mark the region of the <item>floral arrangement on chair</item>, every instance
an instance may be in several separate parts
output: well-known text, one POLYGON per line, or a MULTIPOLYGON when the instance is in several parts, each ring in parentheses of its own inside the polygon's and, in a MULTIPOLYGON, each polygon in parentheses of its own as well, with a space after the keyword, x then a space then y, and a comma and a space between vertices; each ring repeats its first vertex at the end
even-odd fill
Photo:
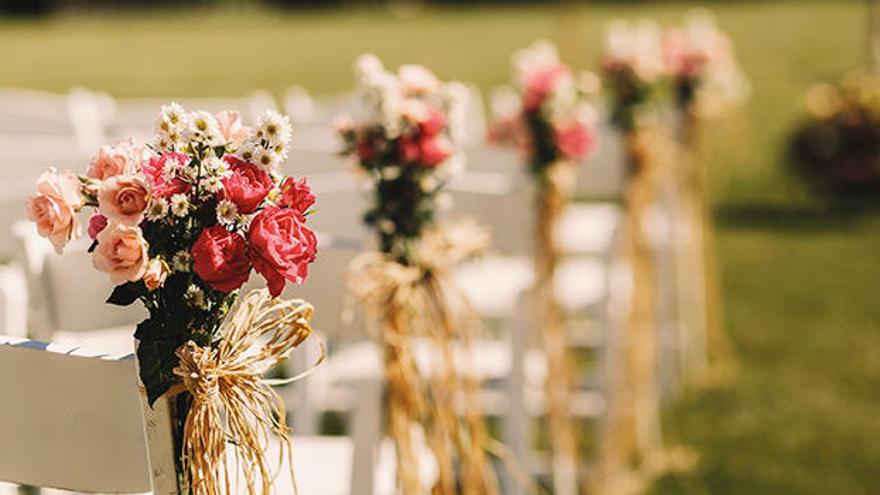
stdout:
POLYGON ((606 34, 601 69, 605 85, 611 96, 611 122, 625 132, 635 127, 644 110, 650 106, 652 97, 663 78, 665 70, 662 54, 661 30, 653 21, 644 20, 631 24, 621 20, 615 20, 609 24, 606 34))
POLYGON ((732 44, 729 37, 716 26, 711 15, 706 11, 698 10, 689 15, 681 27, 667 29, 663 36, 663 55, 666 73, 672 82, 676 105, 684 112, 703 115, 717 115, 730 106, 740 103, 749 95, 749 84, 736 61, 732 44))
POLYGON ((347 154, 374 185, 374 200, 364 220, 378 232, 379 252, 363 252, 349 267, 349 288, 379 323, 387 394, 388 432, 396 447, 398 488, 403 493, 422 493, 417 453, 412 436, 413 428, 423 427, 440 472, 432 490, 437 493, 497 493, 498 486, 486 454, 489 437, 474 398, 477 390, 476 378, 466 372, 453 356, 455 349, 468 350, 471 329, 479 318, 466 310, 470 307, 449 273, 455 264, 480 252, 488 244, 487 234, 468 221, 441 228, 436 221, 437 203, 444 186, 463 165, 456 146, 467 90, 459 83, 442 83, 426 67, 403 64, 396 74, 387 71, 374 55, 362 55, 355 64, 361 103, 360 115, 340 119, 338 127, 347 154), (415 361, 412 344, 414 338, 426 339, 440 358, 435 372, 423 377, 415 361), (464 404, 464 414, 454 404, 464 404))
POLYGON ((531 46, 516 53, 513 58, 515 86, 496 89, 492 98, 493 124, 490 130, 490 141, 502 143, 512 143, 518 148, 530 165, 530 171, 536 176, 541 177, 551 165, 561 162, 582 160, 588 158, 595 150, 598 142, 596 128, 598 113, 591 101, 601 87, 597 75, 586 71, 576 77, 568 66, 562 64, 554 45, 547 41, 537 41, 531 46))
POLYGON ((577 471, 578 447, 568 407, 571 391, 571 366, 566 328, 554 289, 555 273, 561 254, 554 234, 570 199, 576 178, 576 163, 594 154, 598 144, 598 113, 591 101, 599 92, 602 83, 594 73, 583 72, 577 78, 569 67, 562 63, 554 44, 541 40, 513 54, 514 88, 502 88, 495 91, 492 101, 494 120, 489 137, 490 141, 515 144, 521 152, 536 183, 535 202, 535 318, 534 327, 541 330, 540 340, 549 366, 545 384, 550 445, 553 458, 553 488, 557 493, 576 493, 579 481, 577 471))
POLYGON ((261 427, 286 436, 283 414, 277 417, 281 399, 258 379, 269 366, 286 357, 311 331, 308 321, 312 308, 301 301, 277 301, 287 281, 302 284, 317 253, 316 237, 306 222, 315 198, 305 181, 283 176, 277 167, 286 157, 291 134, 290 120, 274 111, 265 112, 255 128, 243 126, 237 112, 225 111, 215 115, 202 111, 188 112, 176 103, 163 106, 156 123, 154 141, 140 147, 131 138, 100 148, 84 176, 50 169, 38 179, 37 194, 29 199, 26 208, 40 235, 47 237, 60 255, 68 242, 82 236, 77 212, 85 208, 94 210, 87 228, 94 267, 107 274, 116 286, 107 302, 125 306, 141 300, 150 316, 138 325, 135 334, 141 379, 150 405, 163 395, 176 398, 178 429, 176 433, 183 446, 184 483, 198 493, 209 493, 221 484, 220 457, 229 439, 247 447, 247 468, 269 479, 256 444, 268 439, 259 433, 261 427), (191 424, 193 414, 208 406, 249 417, 249 426, 221 421, 207 425, 191 424), (264 346, 259 359, 240 364, 236 377, 223 372, 261 334, 273 334, 272 347, 264 346), (269 293, 254 291, 235 305, 240 290, 254 270, 266 280, 269 293), (216 430, 207 452, 194 450, 191 436, 201 429, 216 430), (205 455, 214 462, 204 467, 205 455))
POLYGON ((411 240, 417 239, 425 228, 433 222, 437 197, 447 181, 463 167, 463 161, 454 144, 460 128, 450 125, 449 119, 460 118, 467 95, 466 90, 459 82, 441 83, 433 73, 419 65, 402 65, 397 74, 387 72, 378 58, 372 55, 362 55, 354 66, 361 93, 359 112, 353 117, 341 117, 337 124, 345 147, 342 153, 354 157, 357 165, 373 182, 376 199, 364 218, 367 224, 376 228, 380 235, 381 251, 394 254, 400 261, 408 258, 411 240))

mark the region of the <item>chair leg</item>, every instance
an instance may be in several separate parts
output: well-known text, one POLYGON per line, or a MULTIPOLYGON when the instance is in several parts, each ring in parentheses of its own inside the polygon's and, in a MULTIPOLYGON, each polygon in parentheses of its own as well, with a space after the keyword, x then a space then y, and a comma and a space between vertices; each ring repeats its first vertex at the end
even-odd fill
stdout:
POLYGON ((382 427, 382 387, 381 382, 373 380, 363 382, 355 385, 357 390, 357 404, 352 409, 349 424, 354 446, 353 451, 350 493, 360 495, 373 495, 375 488, 375 474, 377 449, 380 443, 382 427))
MULTIPOLYGON (((529 472, 528 460, 530 448, 529 443, 529 420, 524 397, 525 383, 525 372, 524 368, 525 356, 528 345, 528 320, 525 316, 525 297, 520 297, 516 312, 512 316, 508 325, 509 329, 511 346, 511 361, 510 372, 506 382, 508 403, 504 417, 504 441, 516 460, 525 470, 529 472)), ((521 495, 525 493, 524 489, 512 476, 505 468, 501 477, 504 494, 521 495)))

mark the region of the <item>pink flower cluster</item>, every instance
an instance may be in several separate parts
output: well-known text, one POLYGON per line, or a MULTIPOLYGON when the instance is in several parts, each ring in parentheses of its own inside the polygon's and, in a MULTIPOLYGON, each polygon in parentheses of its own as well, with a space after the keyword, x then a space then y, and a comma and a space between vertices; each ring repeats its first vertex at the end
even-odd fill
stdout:
POLYGON ((448 117, 455 113, 453 108, 461 105, 461 86, 456 83, 441 83, 431 71, 420 65, 402 65, 396 74, 386 71, 379 59, 372 55, 363 55, 356 62, 356 71, 363 96, 361 112, 353 119, 348 116, 340 117, 337 126, 346 146, 346 153, 355 157, 361 166, 371 170, 388 164, 401 167, 413 166, 432 170, 449 162, 455 151, 453 136, 448 117))
POLYGON ((244 285, 252 269, 263 275, 273 296, 280 294, 287 280, 301 284, 308 274, 308 265, 316 258, 317 238, 306 224, 306 216, 315 199, 306 182, 281 175, 277 166, 286 156, 291 131, 289 119, 269 110, 254 128, 243 126, 237 112, 227 111, 214 115, 203 112, 188 112, 174 103, 163 107, 156 124, 157 135, 152 146, 140 147, 130 138, 100 149, 83 177, 50 169, 38 179, 36 194, 27 201, 27 210, 40 235, 49 239, 59 254, 68 242, 82 236, 76 213, 86 206, 94 209, 87 230, 93 241, 93 266, 109 275, 114 284, 142 281, 150 292, 162 286, 166 278, 175 272, 194 273, 209 287, 226 294, 244 285))
POLYGON ((516 53, 513 59, 517 90, 502 87, 493 94, 492 107, 494 118, 489 137, 492 142, 510 142, 516 145, 525 156, 536 165, 545 164, 559 160, 578 160, 587 158, 597 147, 597 112, 588 99, 599 90, 598 78, 590 73, 585 73, 577 80, 568 66, 561 63, 555 47, 547 41, 538 41, 529 47, 516 53))

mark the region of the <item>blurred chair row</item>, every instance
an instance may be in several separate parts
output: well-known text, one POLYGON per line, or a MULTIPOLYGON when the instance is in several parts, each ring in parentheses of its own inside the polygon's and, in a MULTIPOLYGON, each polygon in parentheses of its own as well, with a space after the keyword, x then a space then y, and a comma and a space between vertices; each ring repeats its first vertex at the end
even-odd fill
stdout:
MULTIPOLYGON (((0 90, 0 142, 9 142, 14 154, 0 158, 0 166, 18 171, 17 180, 0 187, 0 253, 12 260, 0 270, 0 334, 32 338, 117 357, 133 351, 133 326, 145 316, 138 308, 122 309, 103 304, 112 287, 103 275, 92 269, 85 243, 76 244, 57 257, 28 223, 14 223, 23 217, 23 203, 39 173, 48 166, 84 170, 100 144, 131 135, 143 141, 152 133, 152 122, 163 100, 117 100, 79 88, 64 96, 16 90, 0 90)), ((381 445, 381 354, 362 316, 348 307, 344 272, 349 261, 373 242, 360 220, 370 194, 339 155, 332 119, 353 107, 352 94, 314 101, 303 89, 290 88, 281 103, 295 124, 292 152, 284 167, 286 174, 308 177, 318 197, 317 211, 309 220, 320 236, 320 253, 304 286, 287 288, 286 297, 302 297, 317 307, 314 324, 326 340, 330 356, 321 371, 283 390, 297 434, 310 435, 309 445, 316 449, 329 417, 348 417, 350 481, 385 493, 391 463, 381 445)), ((487 256, 459 268, 455 275, 488 327, 469 352, 456 355, 484 382, 480 400, 488 416, 499 419, 502 439, 530 472, 539 476, 547 472, 547 461, 535 444, 533 432, 543 413, 543 383, 546 366, 529 324, 527 299, 534 274, 531 265, 532 198, 521 160, 512 152, 483 145, 486 125, 479 94, 474 89, 465 142, 466 171, 449 185, 452 206, 443 217, 473 216, 491 231, 494 246, 487 256)), ((566 256, 555 282, 579 363, 578 386, 570 409, 589 426, 601 427, 607 397, 613 347, 627 299, 627 267, 620 262, 615 247, 625 214, 617 202, 623 187, 622 159, 618 137, 603 127, 600 154, 581 168, 576 197, 556 235, 566 256)), ((659 202, 649 225, 658 261, 662 390, 674 390, 681 361, 682 336, 673 311, 676 295, 670 243, 676 227, 667 205, 659 202)), ((189 109, 242 109, 246 121, 253 122, 264 109, 277 107, 268 93, 256 92, 244 98, 177 99, 189 109)), ((420 368, 430 375, 434 366, 423 344, 415 346, 420 368)), ((314 355, 296 351, 290 372, 302 371, 314 355)), ((505 493, 517 493, 518 487, 505 478, 505 493)), ((297 462, 312 455, 300 448, 297 462)))

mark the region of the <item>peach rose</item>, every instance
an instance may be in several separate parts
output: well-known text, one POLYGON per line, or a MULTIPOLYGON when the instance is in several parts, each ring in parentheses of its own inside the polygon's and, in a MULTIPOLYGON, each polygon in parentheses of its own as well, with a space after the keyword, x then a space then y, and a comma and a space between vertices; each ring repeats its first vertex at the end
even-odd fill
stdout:
POLYGON ((139 280, 145 275, 148 258, 148 245, 139 227, 113 223, 99 233, 96 240, 98 244, 93 253, 93 263, 96 269, 108 273, 112 282, 117 285, 126 282, 139 280))
POLYGON ((247 126, 243 126, 241 122, 241 118, 238 112, 231 110, 224 110, 215 115, 215 117, 219 125, 220 131, 227 143, 232 144, 234 148, 239 146, 254 133, 253 129, 247 126))
POLYGON ((145 180, 139 176, 113 176, 101 183, 98 190, 99 211, 110 221, 130 225, 138 225, 142 220, 150 198, 149 189, 145 180))
POLYGON ((143 150, 135 146, 132 138, 128 138, 118 142, 113 145, 105 145, 101 147, 97 155, 92 160, 89 168, 86 176, 100 180, 105 180, 111 177, 136 172, 139 168, 141 159, 143 155, 143 150))
POLYGON ((64 247, 69 241, 80 237, 81 233, 79 222, 75 214, 81 203, 79 191, 79 180, 72 172, 59 172, 52 168, 40 176, 37 182, 37 194, 27 200, 27 212, 29 219, 35 222, 39 235, 48 238, 57 253, 61 253, 64 247))
POLYGON ((164 261, 158 258, 153 258, 148 262, 143 278, 144 284, 149 291, 153 291, 162 286, 163 285, 168 274, 168 268, 164 261))

